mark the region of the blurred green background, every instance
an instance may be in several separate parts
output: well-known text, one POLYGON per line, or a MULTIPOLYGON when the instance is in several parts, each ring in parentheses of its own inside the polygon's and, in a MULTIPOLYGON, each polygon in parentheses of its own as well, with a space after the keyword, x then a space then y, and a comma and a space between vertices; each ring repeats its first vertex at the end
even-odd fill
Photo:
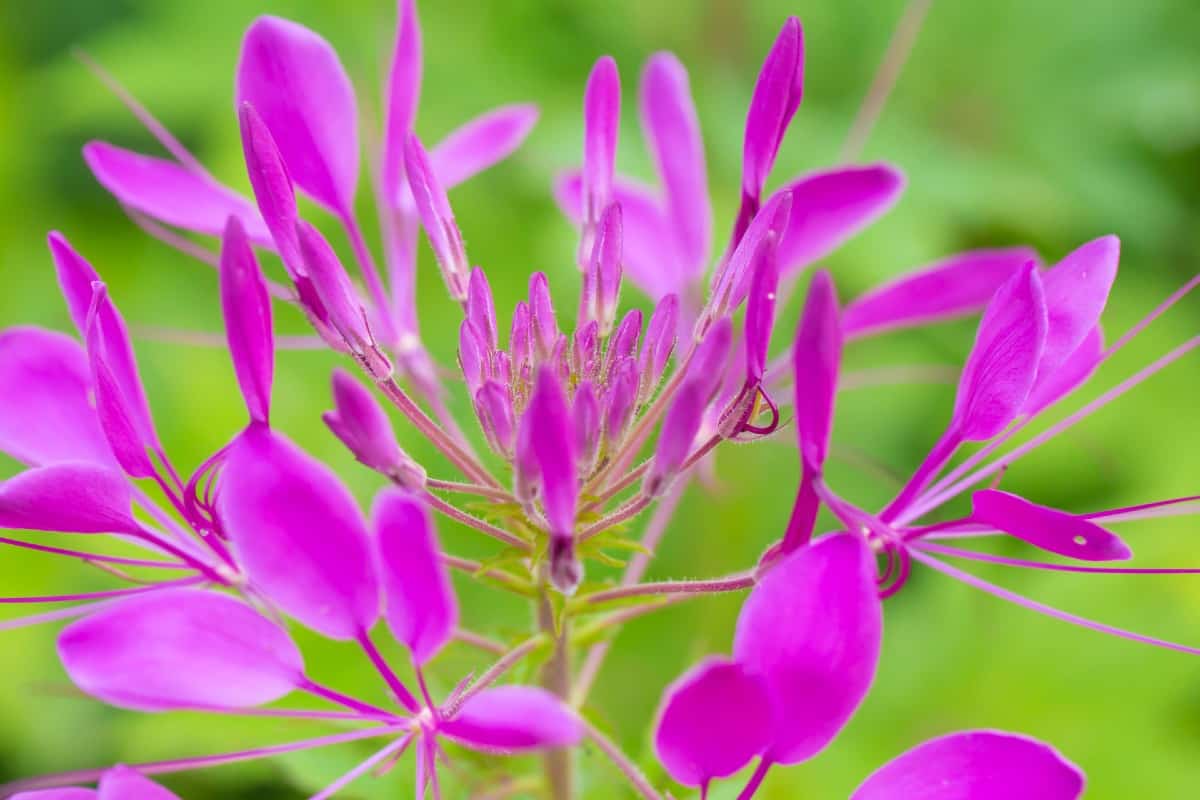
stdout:
MULTIPOLYGON (((1113 339, 1200 266, 1200 6, 1192 0, 978 0, 968 3, 936 2, 864 157, 897 163, 908 174, 908 189, 896 210, 827 261, 846 297, 900 271, 967 247, 1029 243, 1053 261, 1086 239, 1114 231, 1124 240, 1122 266, 1105 325, 1113 339)), ((901 0, 765 0, 657 3, 634 0, 480 0, 423 4, 426 69, 418 132, 430 141, 487 107, 527 99, 541 104, 542 120, 520 153, 451 196, 473 260, 489 270, 504 325, 531 269, 547 269, 561 304, 572 304, 574 235, 549 201, 550 177, 579 158, 581 85, 594 58, 611 52, 621 65, 627 102, 619 164, 649 178, 649 165, 630 105, 642 61, 656 49, 673 49, 688 66, 705 136, 719 247, 736 209, 743 117, 758 65, 787 13, 801 16, 807 39, 806 95, 780 155, 775 181, 832 162, 903 8, 901 0)), ((384 0, 211 0, 202 4, 148 0, 5 0, 0 9, 0 321, 69 328, 42 237, 58 227, 98 266, 129 321, 139 327, 220 331, 214 273, 141 235, 86 171, 78 150, 91 137, 157 153, 148 135, 69 53, 83 47, 116 74, 221 178, 246 187, 230 93, 240 34, 257 13, 276 13, 304 23, 330 38, 358 83, 361 103, 375 119, 395 10, 384 0)), ((887 609, 885 653, 876 686, 860 713, 830 749, 807 765, 773 771, 760 798, 843 798, 872 768, 927 737, 966 727, 999 727, 1053 741, 1090 775, 1089 798, 1193 798, 1200 783, 1200 663, 1192 657, 1068 627, 919 569, 887 609)), ((4 633, 0 639, 0 781, 43 772, 205 753, 314 736, 328 730, 316 724, 137 714, 108 709, 73 692, 53 656, 53 625, 4 633)), ((1004 485, 1046 504, 1082 511, 1192 493, 1200 463, 1200 433, 1194 423, 1199 376, 1194 360, 1183 362, 1011 469, 1004 485)), ((775 441, 723 451, 716 486, 689 489, 650 576, 660 578, 717 575, 745 568, 782 532, 799 468, 789 434, 775 441)), ((631 624, 619 638, 593 694, 588 713, 666 787, 649 745, 651 720, 663 687, 703 653, 727 651, 740 597, 695 600, 631 624)), ((950 385, 864 388, 841 396, 830 481, 844 494, 869 506, 883 502, 938 434, 953 401, 950 385)), ((223 352, 142 338, 136 344, 160 430, 176 464, 189 471, 240 427, 244 414, 223 352)), ((1200 643, 1200 589, 1195 578, 1072 576, 994 568, 975 571, 1022 593, 1108 622, 1192 644, 1200 643)), ((168 778, 165 783, 190 798, 304 798, 373 750, 366 744, 168 778)), ((275 389, 277 426, 337 467, 365 503, 379 486, 319 425, 334 356, 323 352, 282 352, 275 389)), ((854 345, 847 366, 962 363, 973 325, 963 322, 854 345)), ((109 588, 112 578, 82 565, 8 550, 0 554, 0 595, 109 588)), ((1092 396, 1197 331, 1195 302, 1180 306, 1099 373, 1082 396, 1092 396)), ((1121 526, 1144 565, 1197 565, 1195 523, 1185 518, 1121 526)), ((514 641, 530 626, 520 602, 457 578, 466 625, 514 641)), ((355 651, 305 639, 312 672, 327 682, 382 700, 383 689, 355 651)), ((422 244, 421 290, 425 340, 439 358, 452 364, 456 317, 422 244)), ((603 754, 588 746, 580 755, 582 792, 590 799, 628 796, 603 754)), ((455 644, 435 663, 435 686, 444 691, 489 659, 455 644)), ((344 797, 407 797, 412 767, 403 765, 385 779, 359 781, 344 797)), ((467 532, 440 525, 447 550, 477 557, 489 551, 467 532)), ((794 300, 781 321, 776 345, 785 345, 796 313, 794 300)), ((281 310, 279 328, 302 333, 303 321, 281 310)), ((430 453, 403 427, 401 440, 421 457, 430 453)), ((470 796, 464 783, 450 777, 448 797, 470 796)), ((731 799, 741 783, 730 780, 712 796, 731 799)))

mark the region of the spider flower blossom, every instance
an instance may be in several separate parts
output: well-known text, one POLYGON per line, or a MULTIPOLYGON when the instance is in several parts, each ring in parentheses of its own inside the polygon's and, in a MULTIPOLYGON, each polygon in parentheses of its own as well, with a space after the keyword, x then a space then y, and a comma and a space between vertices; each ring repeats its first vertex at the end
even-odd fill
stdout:
MULTIPOLYGON (((829 534, 782 559, 755 587, 743 605, 736 627, 732 657, 713 656, 701 661, 666 690, 655 731, 654 747, 667 772, 681 784, 698 787, 705 798, 712 781, 733 776, 758 756, 759 764, 739 798, 752 798, 772 766, 797 764, 816 756, 839 734, 867 693, 875 673, 882 639, 882 609, 874 578, 874 558, 866 541, 853 533, 829 534)), ((925 800, 986 800, 1017 796, 1047 800, 1076 800, 1084 789, 1083 773, 1052 748, 1031 738, 999 731, 980 730, 955 733, 926 742, 880 768, 851 794, 851 800, 904 797, 925 800)))
MULTIPOLYGON (((387 109, 383 129, 370 138, 378 141, 377 168, 370 176, 382 226, 384 267, 381 271, 364 238, 354 206, 361 170, 359 113, 354 86, 331 45, 314 32, 293 21, 267 16, 257 19, 245 33, 235 79, 236 106, 253 105, 259 122, 278 146, 295 187, 337 219, 350 244, 366 285, 366 295, 359 301, 357 288, 349 288, 382 344, 432 403, 439 397, 437 374, 420 340, 414 294, 417 211, 423 199, 408 192, 406 143, 415 125, 422 73, 422 41, 414 0, 399 0, 393 55, 384 91, 387 109)), ((277 250, 296 285, 295 292, 273 285, 276 295, 304 304, 311 301, 308 269, 290 226, 281 239, 278 223, 288 209, 268 206, 261 209, 210 174, 168 131, 106 74, 99 73, 171 155, 171 159, 136 153, 106 142, 90 142, 84 149, 84 159, 98 181, 150 232, 189 253, 216 263, 216 258, 178 235, 177 230, 220 236, 229 216, 239 219, 254 246, 277 250)), ((424 166, 436 174, 441 185, 450 189, 502 160, 519 147, 537 120, 539 110, 531 104, 512 104, 488 111, 451 132, 434 148, 424 166)), ((283 178, 261 163, 250 175, 260 202, 259 182, 283 178)))
MULTIPOLYGON (((1084 384, 1099 366, 1196 285, 1194 278, 1112 345, 1105 348, 1099 321, 1118 270, 1119 241, 1110 235, 1087 243, 1044 271, 1031 261, 1011 273, 988 302, 959 381, 953 413, 944 433, 893 500, 876 514, 840 497, 825 481, 823 469, 829 445, 843 341, 854 327, 864 325, 864 308, 885 328, 898 308, 911 315, 916 294, 931 285, 931 273, 920 273, 876 291, 840 310, 831 278, 823 272, 814 276, 793 349, 796 384, 795 407, 802 472, 801 483, 785 537, 764 556, 764 567, 778 557, 804 548, 813 533, 819 505, 824 503, 844 526, 885 556, 886 566, 878 580, 884 597, 903 587, 914 560, 998 597, 1084 627, 1193 654, 1200 649, 1151 638, 1054 609, 983 580, 942 560, 947 557, 1036 569, 1089 573, 1138 574, 1197 573, 1198 569, 1107 566, 1103 563, 1131 559, 1131 548, 1103 524, 1107 521, 1134 520, 1166 511, 1189 512, 1194 496, 1079 514, 1055 509, 998 488, 999 479, 1015 461, 1197 347, 1200 337, 1193 338, 1033 438, 999 456, 995 452, 1049 408, 1084 384), (1007 535, 1048 553, 1086 564, 1006 558, 937 541, 1007 535), (970 491, 971 513, 931 524, 919 524, 919 519, 970 491), (968 442, 984 442, 983 446, 947 470, 956 452, 968 442), (997 480, 988 488, 976 488, 993 475, 997 480)), ((935 280, 952 287, 956 282, 954 268, 942 269, 935 280)))

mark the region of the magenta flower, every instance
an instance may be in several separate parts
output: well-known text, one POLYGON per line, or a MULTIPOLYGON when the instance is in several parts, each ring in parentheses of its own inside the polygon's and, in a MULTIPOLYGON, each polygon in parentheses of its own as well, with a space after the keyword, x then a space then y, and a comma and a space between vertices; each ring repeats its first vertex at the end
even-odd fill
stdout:
MULTIPOLYGON (((704 660, 666 690, 655 731, 655 751, 669 774, 681 784, 699 787, 704 798, 713 780, 731 777, 758 756, 759 765, 738 799, 751 799, 772 766, 796 764, 815 756, 837 736, 865 697, 875 674, 882 636, 882 608, 875 585, 873 556, 865 541, 853 533, 828 535, 782 559, 757 584, 740 611, 731 658, 715 657, 704 660)), ((958 733, 927 742, 879 769, 851 795, 852 800, 883 798, 920 798, 924 800, 984 800, 1018 796, 1048 800, 1074 800, 1083 793, 1083 774, 1049 746, 1025 737, 994 731, 958 733)))
POLYGON ((819 505, 824 502, 844 526, 887 557, 887 566, 878 579, 885 597, 902 588, 914 560, 1002 598, 1069 622, 1127 638, 1194 654, 1200 650, 1143 636, 1051 608, 984 581, 941 560, 942 556, 1046 570, 1128 574, 1192 573, 1195 569, 1083 566, 1006 558, 941 544, 937 540, 1009 535, 1047 552, 1079 561, 1098 562, 1123 561, 1133 557, 1128 545, 1100 523, 1108 519, 1136 519, 1195 498, 1178 498, 1078 515, 1047 507, 992 486, 972 493, 972 513, 926 526, 915 522, 993 475, 1001 475, 1014 461, 1197 346, 1193 339, 1026 443, 986 464, 986 459, 1043 412, 1086 381, 1095 369, 1195 285, 1191 281, 1107 350, 1103 345, 1099 320, 1117 271, 1119 242, 1110 236, 1085 244, 1044 272, 1032 260, 1010 274, 989 300, 958 385, 954 411, 945 432, 893 501, 875 515, 841 498, 824 482, 823 465, 827 454, 846 319, 854 322, 856 333, 892 327, 918 307, 918 318, 938 318, 993 278, 989 270, 968 272, 955 263, 899 281, 840 310, 831 280, 823 272, 815 276, 794 346, 797 424, 803 475, 785 538, 766 555, 765 562, 803 547, 813 532, 819 505), (988 443, 938 479, 957 451, 967 442, 988 443), (939 296, 918 300, 935 286, 946 289, 939 296))

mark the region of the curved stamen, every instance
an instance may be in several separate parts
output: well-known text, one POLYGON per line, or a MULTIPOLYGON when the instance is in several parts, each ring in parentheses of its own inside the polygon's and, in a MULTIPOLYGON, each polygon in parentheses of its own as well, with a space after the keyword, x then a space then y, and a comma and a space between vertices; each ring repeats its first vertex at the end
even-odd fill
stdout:
POLYGON ((964 550, 958 548, 926 542, 915 545, 919 550, 980 562, 997 564, 1014 567, 1053 571, 1094 574, 1131 574, 1154 575, 1189 574, 1200 574, 1200 568, 1147 568, 1090 566, 1071 564, 1062 564, 1004 557, 991 554, 964 550))

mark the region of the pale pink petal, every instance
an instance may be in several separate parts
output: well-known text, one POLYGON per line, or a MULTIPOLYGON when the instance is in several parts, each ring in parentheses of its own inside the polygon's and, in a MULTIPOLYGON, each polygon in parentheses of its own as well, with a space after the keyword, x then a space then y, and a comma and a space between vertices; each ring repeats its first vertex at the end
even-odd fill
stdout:
POLYGON ((1132 551, 1118 536, 1095 523, 1063 511, 1033 503, 1017 495, 996 490, 981 490, 972 495, 973 509, 972 520, 998 529, 1044 550, 1072 558, 1088 561, 1126 560, 1132 557, 1132 551))
POLYGON ((1037 253, 1028 247, 967 251, 944 259, 929 266, 907 274, 865 293, 846 305, 843 316, 843 326, 848 337, 860 337, 896 329, 950 319, 975 313, 983 309, 999 287, 1026 263, 1039 261, 1037 253))
POLYGON ((386 127, 383 145, 383 194, 388 203, 399 207, 401 194, 407 192, 407 183, 403 180, 405 143, 412 130, 416 115, 422 77, 422 37, 417 17, 415 0, 398 0, 395 44, 386 87, 387 108, 386 127))
POLYGON ((211 235, 221 235, 228 217, 236 217, 241 221, 248 235, 260 246, 271 246, 272 239, 255 206, 245 198, 205 176, 197 174, 175 162, 126 150, 104 142, 94 141, 83 148, 84 159, 100 184, 117 198, 122 205, 179 228, 211 235))
POLYGON ((436 540, 432 521, 423 502, 396 489, 386 489, 376 499, 372 515, 385 602, 385 618, 394 636, 408 647, 417 663, 423 664, 439 651, 451 635, 457 623, 458 613, 456 600, 436 540))
POLYGON ((0 332, 0 450, 18 460, 33 465, 51 464, 62 461, 84 460, 104 465, 114 465, 113 456, 89 399, 91 388, 90 370, 84 350, 76 341, 61 333, 30 327, 19 327, 0 332))
POLYGON ((951 429, 955 438, 967 441, 990 439, 1004 429, 1019 413, 1032 388, 1046 337, 1046 307, 1041 283, 1035 265, 1029 262, 998 290, 988 306, 980 323, 973 348, 961 375, 951 429))
POLYGON ((728 777, 741 769, 770 745, 774 724, 769 696, 762 681, 739 664, 723 657, 713 657, 704 660, 678 679, 666 689, 655 729, 654 745, 657 756, 672 778, 686 786, 706 786, 712 779, 728 777))
POLYGON ((237 380, 252 421, 266 423, 269 417, 274 365, 274 344, 272 324, 271 301, 262 272, 251 246, 237 218, 231 217, 223 237, 219 268, 221 302, 230 352, 237 380))
POLYGON ((445 734, 467 746, 484 751, 508 754, 549 747, 563 747, 575 744, 583 737, 583 727, 575 713, 558 698, 544 689, 520 686, 502 686, 484 690, 471 697, 452 718, 442 724, 441 729, 445 734))
POLYGON ((787 228, 781 239, 779 257, 783 275, 793 273, 826 256, 890 209, 898 199, 904 185, 903 173, 885 163, 866 166, 837 168, 807 175, 784 186, 779 192, 791 192, 792 207, 787 228))
POLYGON ((670 221, 682 267, 689 277, 698 277, 707 266, 711 238, 712 212, 709 195, 703 142, 685 68, 672 53, 660 52, 650 57, 642 73, 639 97, 642 129, 657 167, 666 198, 666 215, 670 221))
POLYGON ((297 186, 336 214, 347 215, 352 211, 360 160, 356 101, 352 85, 332 46, 316 33, 298 23, 265 15, 256 19, 245 35, 237 69, 236 103, 250 103, 267 125, 297 186))
POLYGON ((850 800, 1030 800, 1075 800, 1082 796, 1085 780, 1083 773, 1051 746, 1031 738, 1000 731, 981 730, 957 733, 927 741, 884 765, 855 790, 850 800))
POLYGON ((135 770, 121 764, 107 771, 100 779, 98 800, 180 800, 178 796, 143 776, 135 770))
POLYGON ((215 592, 175 588, 120 601, 69 625, 58 637, 58 653, 69 677, 83 691, 113 705, 145 711, 157 711, 193 707, 243 708, 275 701, 294 690, 303 680, 303 658, 285 631, 242 601, 215 592))
POLYGON ((362 637, 379 616, 379 590, 370 536, 353 497, 333 472, 286 439, 262 426, 250 426, 233 445, 220 475, 218 509, 222 522, 252 583, 284 611, 328 638, 347 640, 362 637))
POLYGON ((1089 379, 1100 363, 1104 350, 1104 341, 1102 329, 1097 325, 1084 339, 1074 352, 1053 372, 1044 376, 1040 373, 1023 408, 1023 413, 1031 417, 1073 391, 1089 379))
POLYGON ((778 562, 760 581, 743 605, 736 629, 733 650, 735 659, 764 681, 772 704, 775 723, 764 758, 773 763, 794 764, 815 756, 835 738, 860 705, 873 682, 882 640, 882 611, 875 581, 874 557, 864 539, 852 534, 836 534, 820 539, 778 562))
POLYGON ((522 144, 537 121, 539 115, 538 108, 531 104, 518 104, 497 108, 471 120, 450 133, 430 151, 430 161, 441 185, 447 190, 462 183, 508 157, 522 144))
POLYGON ((86 533, 136 533, 142 530, 132 516, 130 487, 126 477, 113 469, 90 462, 60 462, 28 470, 0 483, 0 528, 86 533))

